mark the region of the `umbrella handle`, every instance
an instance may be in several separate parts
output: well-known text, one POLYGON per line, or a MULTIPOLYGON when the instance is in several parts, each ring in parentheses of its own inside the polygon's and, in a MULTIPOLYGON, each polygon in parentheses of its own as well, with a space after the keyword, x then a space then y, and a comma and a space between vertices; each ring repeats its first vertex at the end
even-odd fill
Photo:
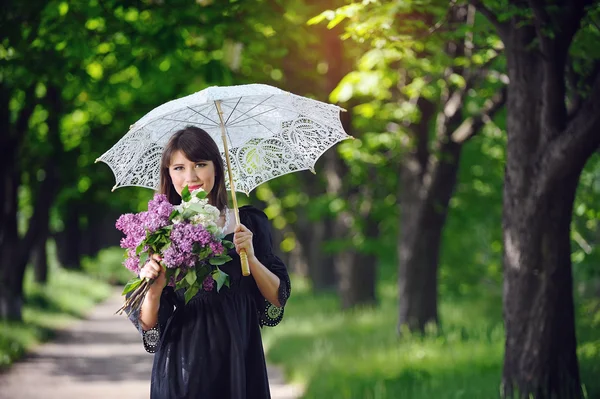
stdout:
POLYGON ((243 276, 249 276, 250 274, 249 264, 248 261, 248 257, 245 249, 242 249, 239 254, 241 263, 241 268, 243 276))
MULTIPOLYGON (((227 168, 228 176, 230 184, 232 199, 234 207, 234 214, 238 226, 240 223, 239 212, 237 203, 235 187, 232 172, 228 146, 225 127, 225 122, 223 118, 223 112, 221 106, 221 101, 217 100, 215 103, 220 120, 220 124, 227 168)), ((243 249, 239 252, 241 264, 241 268, 243 276, 249 276, 250 272, 247 254, 245 249, 243 249)))

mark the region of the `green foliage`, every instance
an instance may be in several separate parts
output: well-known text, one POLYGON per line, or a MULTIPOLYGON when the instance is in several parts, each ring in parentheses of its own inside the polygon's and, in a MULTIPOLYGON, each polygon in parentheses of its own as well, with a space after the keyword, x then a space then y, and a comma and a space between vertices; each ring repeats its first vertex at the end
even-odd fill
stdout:
POLYGON ((582 173, 574 206, 571 234, 572 244, 572 257, 576 291, 581 295, 586 296, 597 297, 600 285, 600 269, 598 265, 600 261, 600 252, 599 248, 600 240, 600 209, 598 205, 600 201, 600 156, 596 154, 588 162, 582 173))
MULTIPOLYGON (((294 278, 294 294, 286 306, 286 317, 278 327, 263 331, 268 360, 282 365, 291 380, 306 387, 305 398, 405 398, 409 399, 432 398, 493 398, 498 396, 504 346, 504 331, 502 322, 501 299, 497 293, 477 293, 457 299, 443 299, 441 303, 441 329, 428 331, 425 336, 409 335, 399 339, 396 333, 397 296, 395 278, 384 278, 379 285, 380 306, 375 309, 360 309, 348 312, 339 312, 339 298, 331 294, 316 294, 310 291, 306 281, 294 278)), ((591 317, 592 303, 588 302, 579 306, 581 314, 588 313, 578 321, 579 352, 582 381, 590 399, 600 394, 600 386, 596 377, 600 360, 598 335, 593 333, 600 320, 600 308, 596 307, 595 316, 591 317)))
POLYGON ((443 296, 458 297, 465 295, 472 295, 476 290, 491 291, 501 295, 502 271, 502 190, 504 174, 506 134, 503 130, 504 115, 499 115, 495 125, 490 125, 479 135, 465 145, 461 158, 457 187, 451 202, 447 221, 444 231, 440 264, 440 292, 443 296))
POLYGON ((112 285, 123 285, 132 278, 132 273, 123 266, 123 249, 116 247, 104 248, 94 257, 84 257, 82 260, 82 266, 83 270, 86 274, 99 280, 104 281, 112 285))

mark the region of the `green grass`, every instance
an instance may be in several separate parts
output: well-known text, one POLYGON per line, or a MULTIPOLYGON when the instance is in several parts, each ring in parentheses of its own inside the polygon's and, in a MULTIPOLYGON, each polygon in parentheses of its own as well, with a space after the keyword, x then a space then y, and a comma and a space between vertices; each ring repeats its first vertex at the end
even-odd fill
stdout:
MULTIPOLYGON (((401 339, 396 335, 397 309, 396 286, 392 283, 381 283, 379 291, 380 304, 377 308, 341 312, 337 297, 332 294, 314 295, 303 280, 293 279, 293 297, 286 307, 285 321, 277 328, 263 330, 268 359, 272 362, 283 366, 290 381, 305 385, 305 398, 340 398, 381 399, 386 398, 423 399, 498 398, 503 357, 504 337, 500 299, 496 297, 480 297, 442 302, 440 308, 443 330, 429 332, 425 337, 408 336, 401 339)), ((600 395, 600 386, 596 380, 600 372, 600 343, 597 330, 600 325, 600 312, 595 322, 588 311, 581 308, 579 320, 584 320, 579 327, 579 355, 582 379, 590 399, 600 395)))
POLYGON ((86 257, 82 260, 83 270, 88 274, 101 280, 116 285, 125 285, 127 281, 136 276, 124 267, 122 263, 124 260, 125 250, 119 247, 109 247, 111 248, 102 249, 94 258, 86 257))
POLYGON ((31 347, 52 337, 53 331, 66 325, 74 320, 85 316, 95 304, 104 299, 111 293, 111 286, 107 283, 83 273, 65 270, 58 267, 54 260, 50 265, 48 284, 44 286, 35 283, 31 272, 26 273, 24 286, 25 296, 23 311, 23 322, 0 322, 0 369, 5 368, 25 354, 31 347))

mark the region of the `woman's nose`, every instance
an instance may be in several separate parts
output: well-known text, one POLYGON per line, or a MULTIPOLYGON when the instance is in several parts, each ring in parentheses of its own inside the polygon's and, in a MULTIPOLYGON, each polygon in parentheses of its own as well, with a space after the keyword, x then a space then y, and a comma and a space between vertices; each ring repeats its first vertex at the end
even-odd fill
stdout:
POLYGON ((190 182, 194 182, 198 180, 197 174, 196 173, 194 169, 192 169, 188 171, 187 176, 187 180, 190 182))

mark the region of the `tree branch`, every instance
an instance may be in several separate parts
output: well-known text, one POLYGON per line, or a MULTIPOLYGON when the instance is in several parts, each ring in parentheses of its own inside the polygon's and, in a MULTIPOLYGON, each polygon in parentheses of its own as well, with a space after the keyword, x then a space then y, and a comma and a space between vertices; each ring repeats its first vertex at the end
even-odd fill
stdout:
POLYGON ((432 119, 435 112, 435 105, 429 100, 423 97, 418 97, 417 106, 421 115, 419 122, 414 127, 414 132, 416 143, 416 158, 423 174, 426 171, 430 153, 429 148, 429 124, 432 119))
POLYGON ((580 28, 581 21, 585 14, 585 8, 592 4, 594 0, 570 0, 560 8, 560 13, 556 19, 547 12, 547 2, 540 0, 528 0, 534 14, 534 24, 536 28, 538 38, 543 52, 549 62, 556 61, 553 57, 557 56, 562 58, 566 56, 574 36, 580 28))
POLYGON ((579 30, 584 13, 586 0, 577 0, 569 7, 565 7, 559 15, 551 15, 548 11, 547 4, 541 0, 528 0, 534 14, 534 23, 543 61, 543 77, 542 90, 543 96, 541 124, 542 140, 550 141, 565 129, 567 121, 567 109, 564 99, 566 95, 565 72, 568 50, 575 34, 579 30))
POLYGON ((595 152, 600 144, 600 73, 595 79, 590 96, 586 100, 561 134, 541 148, 536 158, 540 160, 539 165, 543 176, 536 190, 538 196, 557 186, 564 177, 580 171, 589 157, 595 152))
POLYGON ((494 25, 502 41, 506 44, 506 39, 508 38, 510 27, 509 23, 499 21, 495 14, 488 8, 483 4, 483 0, 469 0, 470 5, 471 4, 494 25))
POLYGON ((476 135, 482 127, 493 119, 495 115, 504 105, 506 101, 507 91, 507 87, 505 86, 491 98, 486 101, 481 111, 478 115, 467 118, 463 122, 451 135, 451 140, 457 143, 461 144, 467 141, 476 135))

